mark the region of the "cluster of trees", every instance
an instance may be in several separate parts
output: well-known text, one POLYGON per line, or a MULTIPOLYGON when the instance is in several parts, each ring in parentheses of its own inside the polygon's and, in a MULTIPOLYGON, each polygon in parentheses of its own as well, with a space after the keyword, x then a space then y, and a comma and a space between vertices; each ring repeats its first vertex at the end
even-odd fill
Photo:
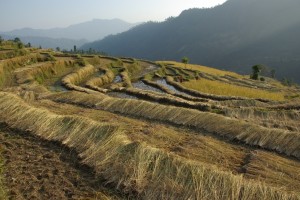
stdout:
POLYGON ((74 45, 73 49, 67 50, 65 49, 61 50, 60 47, 56 47, 56 51, 62 51, 64 53, 77 53, 85 55, 106 55, 108 54, 102 51, 98 51, 94 49, 90 48, 87 50, 81 49, 77 49, 77 47, 78 46, 74 45))
MULTIPOLYGON (((12 40, 7 40, 15 43, 16 43, 18 48, 21 49, 25 47, 31 47, 31 43, 29 43, 25 45, 24 44, 20 39, 21 38, 17 37, 12 40)), ((4 38, 3 40, 2 36, 0 36, 0 45, 4 42, 4 38)))
POLYGON ((252 66, 252 74, 250 76, 251 79, 256 80, 262 80, 263 82, 264 78, 265 77, 261 77, 263 76, 273 78, 275 78, 276 70, 269 67, 268 66, 259 64, 260 65, 256 65, 252 66))

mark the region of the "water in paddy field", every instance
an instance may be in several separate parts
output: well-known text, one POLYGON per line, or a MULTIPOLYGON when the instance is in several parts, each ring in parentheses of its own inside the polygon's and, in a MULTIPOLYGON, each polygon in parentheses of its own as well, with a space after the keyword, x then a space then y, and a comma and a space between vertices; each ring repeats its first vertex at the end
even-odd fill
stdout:
POLYGON ((140 76, 144 76, 149 73, 156 71, 159 67, 156 65, 150 65, 144 69, 142 75, 140 76))
POLYGON ((67 89, 63 86, 59 85, 55 85, 53 86, 49 86, 48 89, 53 92, 57 92, 68 91, 68 89, 67 89))
POLYGON ((123 98, 128 99, 139 99, 137 97, 130 95, 120 92, 110 92, 106 93, 106 94, 112 97, 120 98, 125 99, 123 98))
POLYGON ((120 75, 118 75, 114 78, 113 83, 118 83, 122 82, 122 79, 120 75))
POLYGON ((178 90, 173 86, 167 83, 165 79, 159 79, 155 81, 157 82, 156 83, 166 86, 167 88, 177 93, 178 94, 184 95, 192 97, 191 95, 185 93, 178 90))
POLYGON ((161 93, 164 94, 166 93, 161 90, 148 85, 147 85, 141 81, 139 81, 135 83, 132 83, 133 87, 136 88, 144 90, 148 90, 161 93))

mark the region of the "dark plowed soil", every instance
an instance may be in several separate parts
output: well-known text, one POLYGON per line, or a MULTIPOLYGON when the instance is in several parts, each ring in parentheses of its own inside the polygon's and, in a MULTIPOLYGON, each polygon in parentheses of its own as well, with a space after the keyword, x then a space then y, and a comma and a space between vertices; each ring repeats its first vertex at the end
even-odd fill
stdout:
POLYGON ((32 200, 37 199, 41 200, 45 199, 49 200, 78 199, 109 199, 113 197, 114 200, 119 198, 109 190, 103 186, 104 181, 99 180, 91 168, 80 164, 80 160, 75 152, 57 143, 45 141, 39 138, 26 133, 20 133, 14 130, 10 130, 0 123, 0 153, 5 163, 5 171, 4 173, 5 185, 8 191, 9 199, 28 199, 32 200))

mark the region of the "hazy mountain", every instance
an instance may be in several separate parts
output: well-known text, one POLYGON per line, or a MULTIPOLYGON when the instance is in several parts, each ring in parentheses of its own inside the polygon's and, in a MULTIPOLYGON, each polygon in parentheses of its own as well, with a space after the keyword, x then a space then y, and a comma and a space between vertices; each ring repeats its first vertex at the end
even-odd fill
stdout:
POLYGON ((78 24, 72 25, 68 27, 64 28, 40 29, 25 28, 11 31, 9 32, 0 32, 0 36, 1 35, 9 37, 19 37, 23 42, 27 43, 29 42, 37 46, 41 46, 47 48, 54 48, 59 47, 62 49, 68 49, 73 48, 74 45, 80 46, 89 41, 91 41, 104 38, 104 37, 109 35, 123 32, 128 30, 136 25, 138 25, 126 22, 119 19, 105 20, 98 19, 94 19, 94 20, 78 24))
POLYGON ((128 30, 137 24, 130 23, 117 19, 106 20, 100 19, 95 19, 90 21, 82 23, 72 25, 65 28, 40 29, 25 28, 11 31, 9 32, 2 32, 2 34, 9 35, 20 36, 24 37, 25 36, 31 36, 29 37, 35 36, 42 37, 57 38, 55 39, 61 38, 65 38, 72 39, 76 40, 83 39, 91 41, 95 40, 100 39, 111 34, 121 33, 128 30))
POLYGON ((78 47, 89 41, 85 40, 79 40, 67 39, 63 38, 57 39, 45 37, 38 37, 24 36, 26 37, 20 36, 12 36, 2 35, 0 34, 2 37, 3 38, 7 40, 10 39, 14 39, 15 37, 19 37, 24 44, 31 43, 32 46, 38 47, 40 46, 44 48, 51 48, 55 49, 56 47, 60 47, 61 50, 68 50, 73 49, 74 45, 75 45, 78 47))
POLYGON ((300 73, 296 73, 296 70, 300 71, 300 43, 298 38, 300 27, 300 0, 229 0, 222 5, 209 9, 192 9, 184 11, 176 18, 171 18, 161 23, 149 22, 136 27, 124 33, 106 37, 105 39, 84 45, 83 48, 92 48, 103 51, 113 55, 130 56, 156 60, 165 59, 179 60, 184 56, 188 56, 191 62, 242 72, 248 72, 251 65, 258 64, 264 64, 277 69, 279 75, 289 77, 300 80, 300 73))

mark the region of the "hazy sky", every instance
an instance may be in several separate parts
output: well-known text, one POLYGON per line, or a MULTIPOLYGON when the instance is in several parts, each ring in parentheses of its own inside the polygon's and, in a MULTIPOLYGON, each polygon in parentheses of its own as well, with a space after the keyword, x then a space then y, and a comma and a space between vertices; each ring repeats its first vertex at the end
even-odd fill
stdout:
POLYGON ((105 0, 107 1, 101 0, 0 0, 0 31, 6 31, 18 28, 30 27, 33 28, 42 28, 65 27, 69 25, 91 20, 94 19, 108 19, 119 18, 129 22, 162 21, 170 16, 178 16, 183 9, 194 8, 212 7, 216 5, 224 3, 227 0, 105 0))

